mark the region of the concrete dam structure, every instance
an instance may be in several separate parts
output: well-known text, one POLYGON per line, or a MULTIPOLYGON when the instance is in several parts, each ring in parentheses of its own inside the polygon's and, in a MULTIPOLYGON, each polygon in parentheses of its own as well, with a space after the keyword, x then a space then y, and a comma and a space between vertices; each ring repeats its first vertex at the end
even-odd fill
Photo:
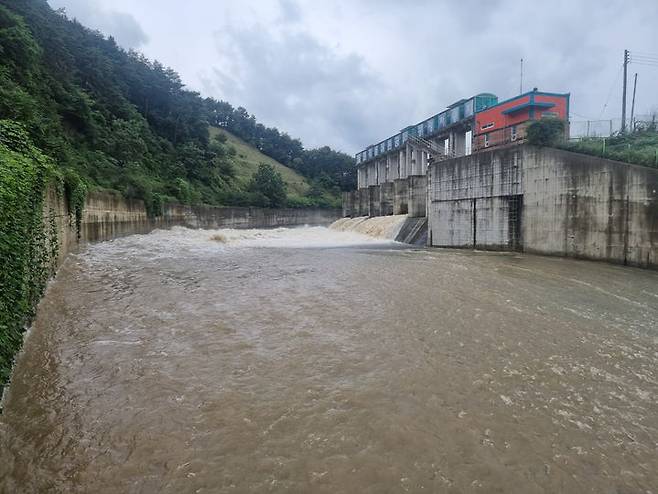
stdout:
MULTIPOLYGON (((427 175, 411 176, 393 183, 393 206, 395 212, 407 210, 409 217, 427 216, 427 245, 440 247, 511 250, 605 261, 652 268, 658 268, 658 170, 550 148, 540 148, 525 144, 500 147, 475 154, 431 163, 427 169, 427 175)), ((356 200, 366 191, 369 198, 388 195, 381 186, 371 186, 344 195, 343 216, 377 216, 381 214, 376 202, 356 200)))

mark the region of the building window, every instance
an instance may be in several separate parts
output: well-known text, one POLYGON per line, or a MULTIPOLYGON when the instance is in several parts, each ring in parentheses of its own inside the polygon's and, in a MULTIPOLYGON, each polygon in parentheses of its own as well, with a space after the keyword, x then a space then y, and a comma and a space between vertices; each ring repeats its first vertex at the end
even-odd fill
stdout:
POLYGON ((481 130, 486 130, 494 127, 494 123, 492 122, 485 124, 481 126, 481 130))
POLYGON ((517 127, 516 125, 512 125, 511 128, 511 140, 514 141, 516 140, 518 136, 517 131, 517 127))
POLYGON ((489 147, 490 143, 489 134, 487 133, 488 134, 484 134, 484 145, 485 147, 489 147))

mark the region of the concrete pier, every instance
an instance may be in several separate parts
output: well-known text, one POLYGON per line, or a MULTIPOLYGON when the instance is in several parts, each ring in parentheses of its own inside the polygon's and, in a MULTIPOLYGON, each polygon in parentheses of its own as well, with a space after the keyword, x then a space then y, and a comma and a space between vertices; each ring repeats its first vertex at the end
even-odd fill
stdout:
POLYGON ((368 188, 363 188, 358 190, 358 216, 369 216, 369 192, 368 188))
POLYGON ((393 214, 397 215, 400 214, 408 214, 408 179, 404 178, 394 180, 394 195, 393 214))
POLYGON ((413 175, 408 178, 408 213, 409 217, 426 217, 427 193, 427 177, 424 175, 413 175))
POLYGON ((354 217, 354 206, 356 191, 351 191, 349 192, 342 192, 342 213, 343 217, 354 217))
POLYGON ((381 216, 380 190, 380 185, 368 186, 369 204, 369 216, 381 216))
POLYGON ((381 214, 382 216, 393 215, 394 213, 394 186, 393 182, 387 182, 380 185, 380 202, 381 214))

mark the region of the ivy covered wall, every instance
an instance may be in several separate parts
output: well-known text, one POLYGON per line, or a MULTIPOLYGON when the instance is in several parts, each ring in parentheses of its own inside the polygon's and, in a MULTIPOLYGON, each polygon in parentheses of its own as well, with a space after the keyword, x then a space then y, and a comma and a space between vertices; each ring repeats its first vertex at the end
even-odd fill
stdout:
POLYGON ((33 315, 48 279, 54 271, 59 247, 56 227, 53 215, 44 215, 44 197, 47 186, 53 183, 63 194, 63 181, 57 175, 51 160, 33 146, 22 127, 14 122, 0 121, 0 258, 2 262, 0 273, 0 388, 7 384, 14 357, 21 345, 25 326, 33 315))

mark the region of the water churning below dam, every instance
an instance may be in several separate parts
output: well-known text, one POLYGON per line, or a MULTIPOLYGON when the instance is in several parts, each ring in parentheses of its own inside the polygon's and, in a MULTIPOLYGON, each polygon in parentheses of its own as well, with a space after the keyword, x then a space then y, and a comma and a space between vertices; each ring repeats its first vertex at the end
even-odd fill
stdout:
POLYGON ((0 419, 0 492, 324 492, 328 493, 437 492, 593 492, 656 492, 658 485, 658 273, 597 263, 505 253, 418 249, 356 233, 316 227, 298 229, 201 231, 178 228, 91 245, 81 254, 69 256, 47 292, 17 364, 0 419))

